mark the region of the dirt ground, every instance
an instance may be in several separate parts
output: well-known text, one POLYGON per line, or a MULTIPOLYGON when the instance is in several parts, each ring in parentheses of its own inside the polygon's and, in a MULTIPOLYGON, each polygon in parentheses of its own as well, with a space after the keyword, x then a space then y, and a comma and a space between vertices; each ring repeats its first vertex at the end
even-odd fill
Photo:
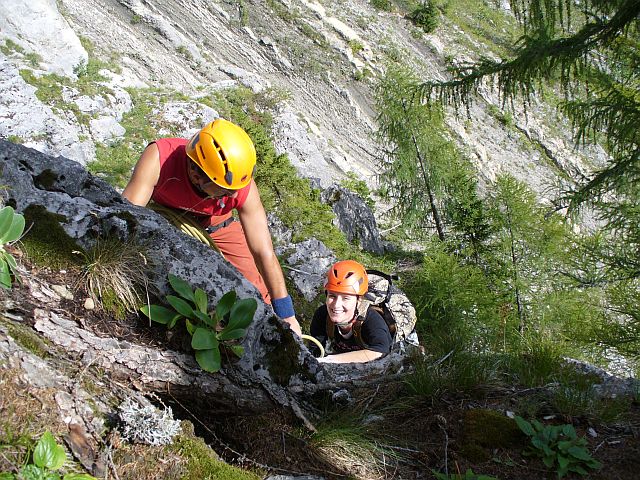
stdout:
MULTIPOLYGON (((469 446, 469 434, 464 427, 469 413, 487 410, 501 413, 511 407, 511 396, 495 396, 482 402, 466 398, 446 399, 435 405, 422 404, 381 415, 372 426, 380 446, 390 454, 386 461, 379 455, 357 455, 356 446, 350 454, 340 445, 322 448, 311 433, 302 433, 301 429, 282 416, 269 415, 263 418, 231 418, 213 425, 220 440, 259 463, 273 467, 272 473, 305 473, 319 475, 329 479, 357 478, 368 479, 423 479, 434 478, 432 471, 455 473, 464 473, 468 470, 502 480, 557 479, 556 471, 547 469, 540 459, 523 456, 528 441, 524 435, 518 435, 505 445, 494 446, 505 442, 499 432, 489 432, 492 436, 473 448, 469 446)), ((610 480, 640 478, 640 407, 634 403, 623 419, 613 424, 590 423, 578 418, 572 419, 578 435, 586 437, 591 455, 602 464, 602 468, 584 477, 572 473, 563 478, 584 478, 610 480), (586 433, 590 427, 597 437, 586 433)), ((239 458, 219 443, 218 451, 230 462, 237 462, 239 458)), ((555 418, 548 422, 565 423, 571 419, 555 418)))

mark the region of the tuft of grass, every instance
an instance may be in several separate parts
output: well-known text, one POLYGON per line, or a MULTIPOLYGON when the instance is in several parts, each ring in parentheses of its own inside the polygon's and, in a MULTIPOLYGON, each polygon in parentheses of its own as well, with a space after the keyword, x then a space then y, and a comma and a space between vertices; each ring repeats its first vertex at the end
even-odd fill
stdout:
POLYGON ((325 49, 329 47, 329 43, 325 37, 317 30, 312 26, 307 23, 301 23, 298 27, 303 34, 312 41, 316 44, 325 49))
POLYGON ((446 395, 462 393, 471 394, 482 394, 486 387, 498 383, 499 369, 499 363, 493 356, 476 354, 462 351, 458 352, 453 351, 449 354, 435 361, 421 358, 416 361, 415 370, 412 374, 406 377, 405 382, 409 393, 416 396, 438 399, 446 395))
POLYGON ((17 144, 22 144, 26 141, 23 138, 17 135, 12 135, 14 134, 10 135, 7 138, 8 141, 17 144))
POLYGON ((309 442, 314 448, 316 454, 329 464, 339 465, 356 478, 379 479, 388 478, 395 465, 402 459, 398 451, 388 447, 388 443, 384 439, 384 434, 375 427, 362 424, 359 413, 352 411, 342 411, 337 415, 331 416, 325 421, 317 426, 317 432, 310 438, 309 442))
POLYGON ((364 49, 364 46, 362 42, 356 39, 351 39, 348 43, 351 50, 354 55, 356 55, 364 49))
POLYGON ((24 54, 24 48, 12 40, 8 38, 5 41, 4 45, 0 45, 0 51, 5 55, 9 55, 14 52, 17 53, 24 54))
POLYGON ((297 23, 301 16, 299 10, 295 8, 289 8, 280 2, 275 0, 267 0, 267 5, 270 9, 274 11, 275 15, 284 21, 291 24, 297 23))
POLYGON ((149 286, 147 274, 149 267, 144 248, 133 240, 123 242, 116 239, 111 238, 97 241, 94 247, 82 253, 83 263, 83 279, 86 289, 94 300, 108 310, 120 317, 124 317, 127 312, 136 312, 142 303, 141 292, 147 293, 149 286))
POLYGON ((558 345, 537 335, 531 335, 528 337, 524 337, 516 352, 510 354, 505 357, 505 365, 508 372, 515 376, 517 382, 526 387, 540 387, 555 382, 563 370, 563 364, 562 353, 558 345))
POLYGON ((88 170, 95 175, 103 176, 106 181, 111 184, 120 187, 125 187, 131 175, 132 170, 139 157, 141 152, 136 152, 125 140, 120 140, 110 145, 106 146, 101 144, 96 145, 96 159, 88 165, 88 170))

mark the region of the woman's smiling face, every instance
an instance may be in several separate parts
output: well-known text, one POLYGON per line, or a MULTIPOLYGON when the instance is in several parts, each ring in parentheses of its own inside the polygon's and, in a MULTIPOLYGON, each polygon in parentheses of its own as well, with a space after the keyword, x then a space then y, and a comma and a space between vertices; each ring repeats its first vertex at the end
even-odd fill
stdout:
POLYGON ((330 318, 333 323, 340 324, 349 322, 354 318, 358 301, 358 296, 353 294, 347 294, 328 291, 327 293, 326 304, 330 318))

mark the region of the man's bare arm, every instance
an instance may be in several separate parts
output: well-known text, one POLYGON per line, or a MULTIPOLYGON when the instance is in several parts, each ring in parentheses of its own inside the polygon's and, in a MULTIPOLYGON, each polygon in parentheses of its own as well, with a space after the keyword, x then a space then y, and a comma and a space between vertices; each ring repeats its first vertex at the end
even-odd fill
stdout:
MULTIPOLYGON (((250 191, 243 205, 238 211, 239 217, 243 227, 248 246, 251 252, 257 267, 264 280, 272 299, 280 299, 288 296, 283 273, 274 251, 265 213, 256 184, 252 179, 250 191)), ((283 318, 297 334, 301 336, 301 329, 295 316, 283 318)))
POLYGON ((152 196, 153 190, 159 179, 160 171, 159 150, 154 142, 146 147, 135 167, 131 178, 121 195, 134 205, 146 206, 152 196))
POLYGON ((360 350, 345 353, 330 355, 317 360, 324 363, 364 363, 379 358, 384 354, 366 349, 360 350))

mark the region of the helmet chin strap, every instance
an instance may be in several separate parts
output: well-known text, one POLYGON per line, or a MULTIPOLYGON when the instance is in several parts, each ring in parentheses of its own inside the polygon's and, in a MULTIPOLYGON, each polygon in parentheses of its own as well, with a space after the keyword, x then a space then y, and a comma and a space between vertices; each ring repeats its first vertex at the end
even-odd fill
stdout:
MULTIPOLYGON (((333 324, 337 326, 338 327, 346 327, 351 325, 355 323, 358 316, 359 314, 357 306, 355 309, 353 318, 349 321, 343 322, 337 322, 333 324)), ((359 300, 359 295, 358 297, 358 302, 359 300)))
POLYGON ((349 321, 335 323, 333 324, 339 327, 346 327, 354 323, 354 320, 349 321))

